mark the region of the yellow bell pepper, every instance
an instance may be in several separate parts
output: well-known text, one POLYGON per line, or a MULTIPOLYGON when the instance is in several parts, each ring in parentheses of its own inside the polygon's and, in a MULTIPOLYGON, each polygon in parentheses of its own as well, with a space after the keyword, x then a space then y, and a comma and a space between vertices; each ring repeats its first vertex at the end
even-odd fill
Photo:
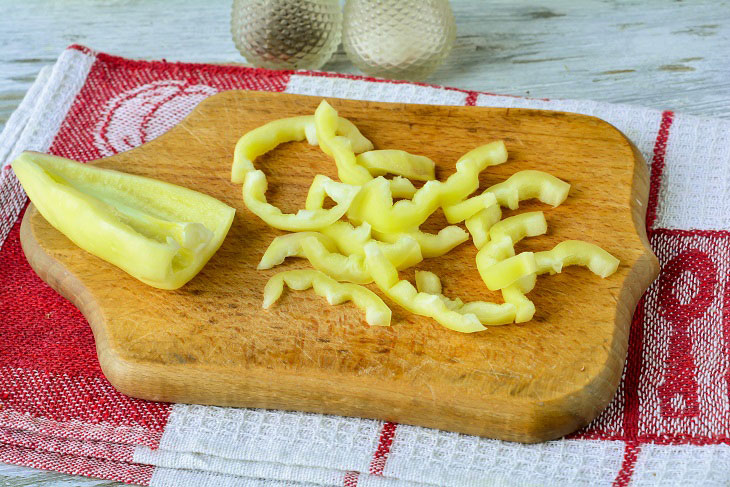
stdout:
POLYGON ((490 193, 484 193, 481 195, 470 198, 453 205, 443 207, 444 213, 448 222, 454 224, 465 220, 473 216, 481 211, 492 212, 491 207, 498 207, 496 197, 490 193))
MULTIPOLYGON (((470 198, 461 204, 466 207, 473 200, 477 199, 488 193, 494 194, 500 205, 512 209, 518 208, 520 201, 537 197, 542 202, 554 206, 558 206, 566 199, 570 189, 570 185, 555 177, 545 172, 533 170, 524 170, 516 173, 503 182, 490 187, 479 196, 470 198)), ((501 218, 501 212, 490 206, 467 218, 465 223, 474 241, 475 246, 480 250, 489 240, 488 232, 491 226, 501 218)), ((475 201, 474 206, 479 206, 475 201)))
POLYGON ((534 304, 525 294, 516 283, 506 287, 501 290, 502 295, 505 302, 513 305, 515 310, 514 323, 522 323, 530 321, 534 316, 536 309, 534 304))
POLYGON ((557 207, 567 198, 571 185, 546 172, 535 170, 523 170, 512 175, 507 180, 487 188, 485 192, 493 193, 500 205, 513 209, 518 208, 520 201, 536 198, 542 202, 557 207))
POLYGON ((370 172, 364 167, 357 163, 355 154, 351 140, 346 137, 336 135, 339 119, 336 110, 329 105, 326 100, 322 100, 314 115, 317 138, 321 149, 334 160, 338 170, 338 177, 342 182, 354 185, 360 185, 364 184, 372 179, 370 172))
POLYGON ((374 176, 381 176, 387 174, 393 174, 416 180, 426 181, 435 179, 435 165, 434 161, 424 156, 409 154, 407 151, 387 149, 385 150, 372 150, 359 154, 356 158, 357 163, 364 167, 374 176))
MULTIPOLYGON (((360 190, 359 187, 336 182, 322 175, 317 175, 312 184, 317 186, 337 204, 330 209, 300 210, 295 214, 285 214, 278 208, 268 203, 265 195, 268 185, 265 175, 259 169, 246 173, 242 191, 244 202, 249 210, 271 226, 278 229, 292 231, 307 231, 318 230, 332 224, 343 216, 360 190)), ((310 190, 310 194, 318 191, 310 190)))
MULTIPOLYGON (((307 139, 311 145, 317 145, 316 129, 314 116, 310 115, 275 120, 248 132, 238 140, 234 150, 234 160, 231 173, 231 180, 235 183, 243 183, 246 173, 255 170, 252 161, 283 143, 307 139)), ((360 133, 356 126, 346 119, 338 118, 336 132, 350 140, 351 146, 355 152, 365 152, 373 149, 372 143, 360 133)))
POLYGON ((386 233, 399 233, 407 229, 417 228, 440 206, 451 206, 461 201, 479 186, 479 173, 487 167, 504 163, 507 159, 506 149, 502 140, 478 147, 463 156, 456 163, 456 171, 445 182, 435 181, 428 181, 423 187, 416 191, 411 200, 402 200, 394 203, 389 185, 386 179, 379 177, 365 184, 348 211, 348 218, 356 222, 367 221, 375 231, 386 233))
POLYGON ((297 232, 276 237, 267 248, 262 258, 257 267, 258 270, 264 270, 272 268, 283 263, 287 257, 302 257, 303 255, 301 244, 302 240, 311 237, 317 238, 328 251, 333 252, 337 252, 337 247, 333 239, 318 232, 297 232))
POLYGON ((365 247, 365 260, 367 268, 376 284, 387 296, 412 313, 433 318, 443 326, 452 330, 467 333, 482 331, 486 329, 479 321, 476 315, 472 313, 463 314, 450 310, 442 299, 435 295, 418 291, 411 283, 405 280, 399 280, 396 267, 387 260, 377 243, 369 242, 365 247))
POLYGON ((461 228, 457 226, 448 226, 443 228, 436 234, 427 233, 420 230, 412 230, 407 232, 393 233, 385 233, 373 231, 373 236, 379 240, 386 242, 394 243, 404 236, 408 236, 417 241, 420 247, 423 258, 434 258, 445 254, 468 239, 468 234, 461 228))
POLYGON ((514 322, 516 310, 514 305, 509 303, 500 304, 496 303, 481 301, 477 301, 465 303, 459 298, 451 299, 443 295, 440 279, 436 274, 426 271, 416 271, 415 277, 416 281, 416 289, 420 292, 436 295, 441 299, 449 310, 456 311, 462 314, 474 314, 483 325, 495 326, 508 324, 514 322))
MULTIPOLYGON (((367 284, 373 281, 362 254, 345 255, 328 251, 318 238, 308 237, 301 241, 302 255, 307 258, 314 268, 339 281, 344 281, 359 284, 367 284)), ((417 242, 409 237, 405 237, 392 244, 376 243, 387 261, 397 269, 404 269, 410 267, 422 261, 422 256, 417 242)))
POLYGON ((523 252, 519 254, 508 258, 485 267, 480 265, 480 260, 477 261, 477 266, 480 274, 488 289, 494 291, 502 289, 524 277, 536 272, 537 266, 533 252, 523 252))
POLYGON ((59 157, 37 153, 24 152, 12 164, 14 171, 32 202, 48 222, 84 250, 118 267, 145 283, 161 289, 177 289, 194 277, 221 245, 232 223, 235 210, 210 196, 164 182, 80 163, 59 157))
POLYGON ((465 225, 471 236, 474 244, 477 249, 481 249, 489 240, 489 232, 492 226, 501 220, 502 216, 502 212, 499 205, 492 205, 470 217, 465 220, 465 225))
POLYGON ((263 308, 267 309, 280 298, 285 284, 293 290, 305 290, 312 287, 316 294, 326 298, 329 304, 336 305, 351 300, 359 308, 365 311, 367 323, 372 326, 390 326, 391 318, 391 311, 381 298, 367 288, 355 284, 341 283, 316 270, 293 270, 278 273, 271 277, 265 286, 264 293, 263 308))
POLYGON ((507 218, 496 223, 490 229, 490 240, 479 251, 476 256, 477 266, 480 273, 487 272, 490 266, 515 255, 514 245, 524 238, 538 236, 547 232, 547 224, 542 211, 523 213, 507 218))
POLYGON ((548 273, 553 274, 561 272, 564 266, 577 265, 585 266, 595 274, 603 278, 608 277, 616 271, 619 265, 620 261, 599 246, 587 242, 576 240, 566 240, 556 245, 552 250, 536 252, 535 257, 538 274, 548 273))

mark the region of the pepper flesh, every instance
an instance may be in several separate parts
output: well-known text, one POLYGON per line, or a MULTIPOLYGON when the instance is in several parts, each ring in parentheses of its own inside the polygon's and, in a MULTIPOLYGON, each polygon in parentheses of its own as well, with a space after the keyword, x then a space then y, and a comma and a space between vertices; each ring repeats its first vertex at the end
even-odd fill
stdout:
POLYGON ((367 323, 372 326, 390 326, 391 318, 391 310, 377 295, 365 287, 348 283, 340 283, 321 272, 314 270, 292 270, 278 273, 271 277, 265 286, 263 308, 267 309, 280 298, 285 284, 293 290, 305 290, 311 287, 317 295, 325 297, 330 305, 336 305, 351 300, 359 308, 365 311, 367 323))
POLYGON ((322 245, 330 252, 335 252, 337 247, 333 239, 318 232, 297 232, 276 237, 267 248, 262 258, 257 267, 258 270, 265 270, 274 267, 283 263, 287 257, 299 257, 303 256, 301 242, 308 237, 313 237, 319 240, 322 245))
POLYGON ((399 280, 397 270, 384 256, 378 245, 374 241, 365 245, 365 261, 375 283, 387 296, 412 313, 433 318, 441 325, 452 330, 467 333, 482 331, 486 329, 479 321, 476 315, 472 313, 463 314, 449 309, 442 299, 434 295, 417 291, 415 287, 409 282, 404 280, 399 280))
MULTIPOLYGON (((339 281, 345 281, 360 284, 367 284, 373 281, 370 273, 365 264, 363 254, 352 254, 347 256, 334 252, 330 252, 317 238, 307 237, 301 243, 302 255, 307 258, 314 268, 323 272, 339 281)), ((397 269, 404 269, 417 264, 422 260, 420 249, 416 241, 406 236, 394 244, 385 244, 377 243, 385 259, 397 269)))
MULTIPOLYGON (((311 145, 317 145, 316 129, 314 115, 285 118, 271 121, 244 134, 238 141, 234 150, 234 160, 231 172, 231 180, 235 183, 243 183, 246 173, 255 170, 252 161, 283 143, 307 139, 311 145)), ((336 132, 350 140, 351 146, 355 152, 365 152, 373 149, 372 143, 360 133, 356 126, 346 119, 338 118, 336 132)))
POLYGON ((307 231, 318 230, 332 224, 344 215, 359 191, 359 187, 336 182, 319 174, 311 184, 321 186, 324 193, 338 204, 329 209, 300 210, 295 214, 285 214, 278 208, 268 203, 265 195, 268 185, 265 175, 259 169, 246 173, 242 191, 244 202, 247 208, 272 227, 283 230, 294 231, 307 231))
POLYGON ((388 173, 405 177, 411 179, 423 181, 435 180, 435 165, 434 161, 424 156, 416 155, 400 150, 386 149, 384 150, 372 150, 359 154, 356 158, 357 163, 364 167, 374 176, 381 176, 388 173))
POLYGON ((392 194, 386 179, 379 177, 365 184, 348 211, 348 218, 356 222, 366 221, 376 230, 383 233, 398 233, 406 229, 418 228, 439 206, 449 206, 461 201, 479 186, 479 173, 487 167, 504 163, 507 159, 506 149, 502 140, 478 147, 461 157, 456 165, 456 172, 445 181, 429 181, 413 195, 413 199, 393 202, 392 194))
POLYGON ((11 165, 30 199, 48 222, 84 250, 116 266, 145 283, 161 289, 177 289, 193 278, 220 247, 232 223, 235 210, 214 198, 198 192, 160 181, 79 163, 68 159, 38 153, 24 152, 11 165))
POLYGON ((339 117, 336 110, 329 105, 326 100, 322 100, 314 115, 317 138, 321 149, 328 155, 333 158, 337 167, 339 179, 346 184, 359 185, 364 184, 372 179, 370 172, 364 167, 357 163, 352 143, 347 137, 336 135, 339 117))
POLYGON ((490 273, 489 268, 497 263, 515 255, 514 245, 524 238, 538 236, 547 232, 547 224, 542 211, 528 212, 513 216, 500 221, 493 225, 490 230, 490 241, 482 247, 477 254, 476 259, 478 269, 483 278, 490 273))
POLYGON ((479 212, 465 220, 465 225, 471 236, 474 244, 477 249, 481 249, 489 240, 489 231, 493 225, 501 220, 502 216, 502 212, 499 205, 493 205, 479 212))
POLYGON ((393 233, 385 233, 373 231, 373 236, 379 240, 392 243, 405 236, 409 236, 418 242, 423 258, 434 258, 445 254, 468 239, 468 234, 461 228, 457 226, 448 226, 443 228, 436 234, 427 233, 417 229, 405 232, 393 233))
POLYGON ((442 289, 440 278, 434 273, 427 271, 416 271, 415 277, 416 281, 416 289, 420 292, 436 295, 444 302, 448 309, 464 314, 474 314, 483 325, 495 326, 508 324, 514 322, 515 318, 516 310, 514 305, 509 303, 501 304, 483 301, 476 301, 465 303, 459 298, 451 299, 442 294, 442 289))
POLYGON ((536 252, 535 256, 538 274, 549 273, 553 274, 561 272, 564 266, 577 265, 585 266, 595 274, 603 278, 608 277, 616 271, 619 265, 620 261, 599 246, 587 242, 576 240, 566 240, 556 245, 552 250, 536 252))

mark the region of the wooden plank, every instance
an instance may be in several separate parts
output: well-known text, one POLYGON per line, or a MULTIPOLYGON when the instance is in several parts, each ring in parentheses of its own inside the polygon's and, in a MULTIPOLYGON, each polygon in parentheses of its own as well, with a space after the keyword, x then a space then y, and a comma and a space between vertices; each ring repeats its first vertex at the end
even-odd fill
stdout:
MULTIPOLYGON (((92 325, 103 371, 112 384, 126 394, 151 400, 296 410, 374 418, 523 442, 553 440, 586 424, 598 414, 614 395, 624 365, 629 324, 636 302, 659 270, 643 231, 647 184, 646 165, 631 143, 611 125, 587 116, 534 110, 394 104, 332 99, 333 105, 380 148, 397 147, 438 160, 437 176, 442 180, 453 172, 456 159, 467 150, 497 138, 506 141, 511 160, 482 174, 483 188, 525 168, 543 169, 573 184, 570 198, 558 208, 547 211, 549 234, 520 243, 517 250, 545 250, 566 239, 579 238, 594 242, 622 259, 618 273, 603 281, 584 269, 570 268, 558 276, 541 278, 531 295, 538 310, 533 322, 493 328, 479 334, 458 334, 440 326, 430 319, 411 315, 393 304, 393 325, 388 328, 366 326, 361 312, 350 304, 332 307, 312 293, 289 293, 270 311, 260 309, 265 280, 280 270, 307 267, 303 260, 291 259, 283 266, 260 273, 255 267, 272 237, 284 233, 270 228, 244 207, 238 186, 229 181, 233 147, 241 134, 274 118, 313 113, 319 98, 257 92, 234 91, 218 94, 201 103, 180 125, 146 145, 99 161, 101 166, 156 178, 205 192, 237 208, 236 218, 223 246, 197 277, 178 291, 162 291, 145 285, 116 268, 82 251, 49 225, 33 208, 27 211, 20 234, 25 253, 38 275, 79 307, 92 325)), ((255 162, 269 175, 269 200, 289 213, 301 207, 313 175, 320 173, 335 177, 334 164, 317 148, 302 144, 287 144, 255 162)), ((446 295, 500 301, 499 294, 487 291, 476 270, 474 246, 465 243, 446 256, 419 265, 442 276, 446 295)), ((423 228, 433 232, 446 223, 442 217, 430 219, 423 228)), ((518 211, 545 207, 531 201, 518 211)), ((412 269, 401 275, 412 278, 412 269)))

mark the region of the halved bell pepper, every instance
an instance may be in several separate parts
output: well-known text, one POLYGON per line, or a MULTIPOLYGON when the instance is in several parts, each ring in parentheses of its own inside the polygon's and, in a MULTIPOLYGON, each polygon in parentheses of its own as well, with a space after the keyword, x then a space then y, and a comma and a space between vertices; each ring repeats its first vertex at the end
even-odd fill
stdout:
POLYGON ((32 202, 48 222, 84 250, 118 267, 145 283, 161 289, 177 289, 193 278, 220 247, 232 223, 235 209, 207 195, 164 182, 80 163, 67 159, 39 153, 25 152, 12 163, 12 167, 32 202))
POLYGON ((391 174, 402 176, 411 179, 426 181, 435 179, 435 165, 434 161, 427 157, 413 154, 401 150, 386 149, 382 150, 372 150, 359 154, 356 158, 357 163, 368 169, 371 175, 376 176, 391 174))
MULTIPOLYGON (((275 120, 248 132, 239 139, 234 150, 234 160, 231 173, 231 180, 235 183, 242 183, 247 172, 254 170, 253 161, 258 157, 272 150, 279 145, 287 142, 307 140, 311 145, 317 145, 316 130, 314 116, 310 115, 275 120)), ((371 142, 361 134, 355 125, 346 119, 340 117, 337 121, 336 132, 350 140, 353 151, 357 153, 372 150, 373 146, 371 142)))
POLYGON ((312 287, 317 295, 325 297, 330 305, 335 305, 352 300, 357 307, 365 311, 367 323, 372 326, 390 326, 391 316, 391 311, 379 296, 363 286, 347 283, 341 283, 316 270, 292 270, 278 273, 271 277, 265 286, 263 308, 267 309, 280 298, 285 284, 293 290, 305 290, 312 287))

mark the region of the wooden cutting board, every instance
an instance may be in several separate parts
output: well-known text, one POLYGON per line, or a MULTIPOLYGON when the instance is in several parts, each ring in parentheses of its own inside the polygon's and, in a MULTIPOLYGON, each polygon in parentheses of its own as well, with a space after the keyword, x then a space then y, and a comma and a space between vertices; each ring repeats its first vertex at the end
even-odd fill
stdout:
MULTIPOLYGON (((646 165, 630 141, 607 122, 581 115, 535 110, 393 104, 331 99, 332 105, 359 126, 378 148, 397 148, 425 155, 438 162, 437 175, 442 180, 452 173, 457 157, 475 146, 503 138, 509 151, 509 163, 488 170, 481 177, 482 189, 524 169, 543 169, 573 184, 568 200, 556 210, 531 201, 512 213, 544 208, 549 227, 547 235, 521 241, 516 251, 547 250, 563 239, 585 239, 603 247, 622 260, 617 274, 602 280, 582 268, 567 268, 561 275, 541 277, 531 296, 538 310, 530 323, 491 328, 478 334, 460 334, 443 328, 430 319, 412 315, 392 303, 393 321, 390 328, 368 327, 361 312, 350 303, 333 307, 311 292, 288 291, 270 311, 261 309, 263 287, 268 278, 279 270, 308 267, 305 261, 296 258, 265 272, 255 268, 269 242, 282 232, 269 228, 242 205, 241 186, 229 181, 234 145, 244 132, 276 118, 313 113, 320 98, 230 90, 207 99, 173 130, 136 149, 97 161, 100 166, 163 180, 212 195, 238 209, 233 225, 220 250, 194 279, 178 291, 165 291, 146 286, 118 269, 82 251, 51 227, 31 205, 25 215, 20 233, 25 254, 38 275, 82 310, 92 327, 102 370, 113 385, 125 394, 150 400, 296 410, 381 419, 521 442, 534 442, 557 438, 589 423, 607 404, 615 393, 625 360, 630 322, 637 300, 659 272, 645 235, 644 217, 648 188, 646 165)), ((269 177, 269 201, 290 212, 302 207, 310 181, 317 172, 336 178, 334 164, 317 147, 292 142, 255 161, 269 177)), ((440 274, 446 295, 469 300, 501 300, 498 294, 487 291, 475 269, 475 249, 469 241, 442 258, 428 260, 417 266, 440 274)), ((446 223, 439 212, 423 228, 434 232, 446 223)), ((412 280, 414 268, 400 274, 412 280)))

